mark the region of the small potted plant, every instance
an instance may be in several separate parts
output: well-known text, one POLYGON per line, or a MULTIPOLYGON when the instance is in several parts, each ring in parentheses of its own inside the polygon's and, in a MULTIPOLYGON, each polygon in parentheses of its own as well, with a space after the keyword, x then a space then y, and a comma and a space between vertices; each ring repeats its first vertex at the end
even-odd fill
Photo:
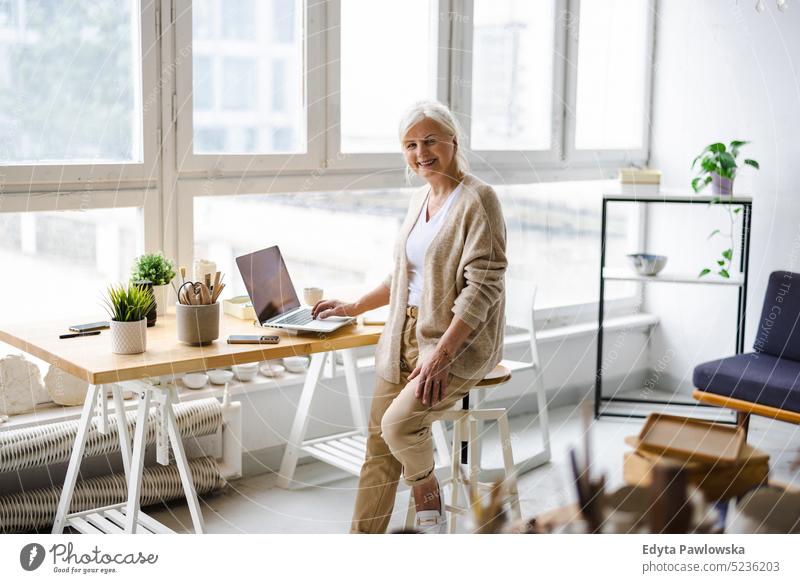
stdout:
POLYGON ((133 266, 131 278, 132 281, 148 281, 152 282, 157 315, 163 315, 166 313, 167 301, 167 290, 166 286, 171 283, 176 274, 173 262, 163 256, 161 252, 146 254, 136 258, 133 266))
POLYGON ((112 351, 117 354, 138 354, 146 351, 146 334, 147 322, 146 315, 153 306, 155 301, 152 294, 145 287, 133 284, 126 286, 121 284, 109 286, 104 301, 110 320, 112 351))
MULTIPOLYGON (((692 170, 700 162, 700 168, 696 177, 692 180, 691 185, 695 193, 700 193, 710 182, 712 186, 712 192, 716 195, 732 195, 733 183, 738 167, 737 160, 740 148, 750 142, 738 140, 729 142, 728 148, 724 143, 713 143, 706 147, 694 160, 692 164, 692 170)), ((758 162, 752 159, 744 159, 744 164, 760 169, 758 162)))

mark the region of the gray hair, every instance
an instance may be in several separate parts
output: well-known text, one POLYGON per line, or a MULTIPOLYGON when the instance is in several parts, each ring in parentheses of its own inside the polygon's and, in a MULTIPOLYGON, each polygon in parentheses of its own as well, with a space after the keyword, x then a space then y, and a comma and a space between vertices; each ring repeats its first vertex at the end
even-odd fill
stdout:
MULTIPOLYGON (((469 169, 469 164, 463 144, 463 133, 456 119, 448 107, 437 101, 429 100, 425 101, 419 101, 410 106, 404 113, 399 124, 399 138, 401 142, 410 128, 417 123, 426 118, 431 119, 439 125, 451 136, 456 139, 458 145, 455 155, 456 170, 461 174, 467 173, 469 169)), ((415 174, 410 166, 406 165, 406 179, 409 184, 415 174)))

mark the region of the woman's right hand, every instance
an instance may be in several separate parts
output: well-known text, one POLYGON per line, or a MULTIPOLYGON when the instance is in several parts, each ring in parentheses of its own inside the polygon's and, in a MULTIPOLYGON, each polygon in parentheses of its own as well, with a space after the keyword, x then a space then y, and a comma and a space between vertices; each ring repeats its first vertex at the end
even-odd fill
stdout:
POLYGON ((315 319, 324 319, 331 316, 353 316, 357 315, 354 308, 353 304, 345 303, 335 299, 329 300, 324 300, 324 299, 317 302, 312 309, 312 317, 315 319))

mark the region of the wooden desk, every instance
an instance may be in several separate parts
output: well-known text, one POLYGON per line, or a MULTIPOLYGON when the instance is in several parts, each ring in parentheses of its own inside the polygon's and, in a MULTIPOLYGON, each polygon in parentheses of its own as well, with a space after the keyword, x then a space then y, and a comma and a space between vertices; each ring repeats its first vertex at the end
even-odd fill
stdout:
POLYGON ((173 409, 177 399, 175 375, 290 356, 312 355, 311 361, 281 469, 282 485, 290 484, 301 451, 312 397, 327 356, 334 350, 341 350, 355 426, 362 432, 366 429, 360 406, 355 360, 351 349, 376 344, 382 330, 381 326, 347 326, 331 334, 300 335, 282 330, 269 330, 282 338, 278 345, 230 345, 225 341, 230 334, 253 334, 267 329, 254 327, 251 323, 223 315, 220 324, 220 338, 209 346, 193 347, 177 342, 174 311, 159 317, 156 326, 147 329, 147 352, 137 355, 116 355, 111 352, 109 332, 83 338, 59 339, 73 321, 4 326, 0 331, 0 341, 5 342, 87 381, 89 384, 52 532, 61 534, 66 524, 84 533, 110 532, 114 529, 122 530, 119 524, 123 519, 125 533, 170 531, 139 511, 139 501, 145 449, 146 428, 152 394, 162 413, 157 429, 158 462, 168 465, 168 446, 172 447, 196 533, 204 532, 202 515, 173 409), (124 410, 122 393, 124 389, 132 390, 140 396, 132 452, 126 423, 118 424, 120 445, 128 488, 128 502, 116 506, 72 514, 68 514, 87 438, 95 412, 99 407, 97 430, 104 434, 108 431, 108 395, 113 396, 117 413, 124 410))
POLYGON ((205 370, 291 356, 304 356, 326 351, 346 349, 376 344, 383 326, 348 326, 326 336, 315 334, 302 336, 283 330, 257 328, 250 323, 224 314, 221 318, 219 340, 207 346, 195 347, 179 343, 176 338, 175 315, 172 310, 166 316, 159 316, 156 326, 147 329, 147 352, 136 355, 118 355, 111 352, 109 331, 103 331, 100 335, 60 340, 57 336, 66 332, 75 321, 8 325, 0 329, 0 341, 7 343, 94 385, 205 370), (260 332, 279 335, 280 343, 276 345, 228 345, 226 339, 231 334, 255 334, 260 332))

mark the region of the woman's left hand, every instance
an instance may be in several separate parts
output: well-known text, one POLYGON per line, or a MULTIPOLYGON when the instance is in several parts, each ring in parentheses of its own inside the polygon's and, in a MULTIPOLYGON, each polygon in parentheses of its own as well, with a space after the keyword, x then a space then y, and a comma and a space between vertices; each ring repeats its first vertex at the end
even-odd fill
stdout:
POLYGON ((426 362, 422 365, 418 364, 408 377, 409 381, 419 376, 418 383, 415 392, 416 398, 421 399, 423 404, 432 406, 444 399, 446 390, 449 380, 449 370, 451 363, 451 359, 445 350, 437 348, 426 362))

